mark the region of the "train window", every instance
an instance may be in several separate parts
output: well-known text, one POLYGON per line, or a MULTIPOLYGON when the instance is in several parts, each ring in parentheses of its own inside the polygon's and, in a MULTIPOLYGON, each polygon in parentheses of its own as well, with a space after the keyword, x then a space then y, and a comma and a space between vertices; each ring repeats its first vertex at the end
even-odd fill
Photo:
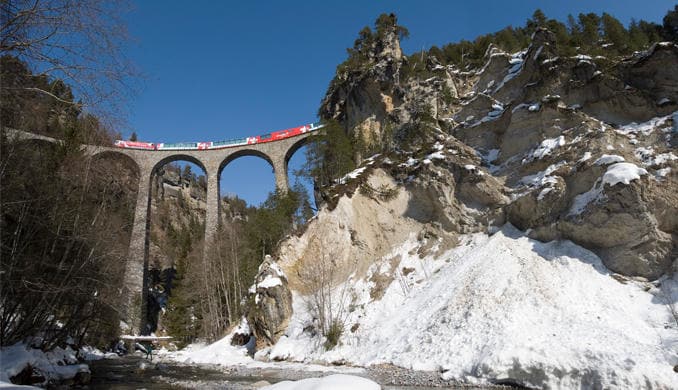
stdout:
POLYGON ((261 135, 260 138, 262 140, 267 139, 272 137, 272 134, 270 133, 266 133, 268 134, 261 135))

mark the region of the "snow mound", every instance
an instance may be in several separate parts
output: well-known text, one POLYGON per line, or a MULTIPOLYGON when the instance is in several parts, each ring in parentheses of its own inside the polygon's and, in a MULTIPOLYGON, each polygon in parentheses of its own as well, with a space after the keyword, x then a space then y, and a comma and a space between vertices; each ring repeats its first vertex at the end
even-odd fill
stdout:
POLYGON ((603 184, 609 184, 611 187, 618 183, 622 183, 628 185, 632 181, 640 178, 641 175, 646 175, 647 171, 631 163, 620 162, 609 166, 606 172, 603 176, 603 184))
POLYGON ((236 347, 231 345, 233 334, 231 334, 209 345, 199 344, 193 344, 186 348, 171 355, 174 360, 189 364, 193 363, 212 364, 244 365, 252 362, 245 347, 236 347))
POLYGON ((350 375, 336 374, 320 378, 309 378, 297 381, 284 381, 268 386, 262 388, 262 390, 349 390, 377 390, 381 389, 380 385, 368 379, 350 375))
MULTIPOLYGON (((321 340, 303 330, 313 322, 303 300, 295 296, 293 316, 286 334, 270 352, 273 359, 280 351, 298 361, 341 361, 364 366, 388 363, 411 369, 439 371, 444 378, 460 379, 472 383, 509 382, 537 388, 671 388, 677 379, 672 368, 678 361, 674 351, 678 343, 678 333, 673 328, 664 302, 634 282, 623 284, 615 280, 595 254, 568 241, 540 242, 529 239, 509 224, 491 237, 481 234, 463 236, 459 246, 437 257, 418 258, 416 238, 412 238, 371 268, 366 279, 348 281, 349 294, 355 297, 339 345, 332 350, 324 351, 321 340), (380 300, 373 300, 369 295, 374 283, 369 281, 369 274, 382 274, 387 270, 394 276, 380 300)), ((664 280, 663 285, 678 285, 677 280, 664 280)))

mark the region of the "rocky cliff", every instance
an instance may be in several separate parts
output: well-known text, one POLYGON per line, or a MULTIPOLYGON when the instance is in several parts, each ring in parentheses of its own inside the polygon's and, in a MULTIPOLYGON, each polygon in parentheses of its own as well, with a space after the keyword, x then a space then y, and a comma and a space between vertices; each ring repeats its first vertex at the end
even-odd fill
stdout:
POLYGON ((601 317, 623 316, 623 322, 638 324, 629 332, 670 332, 662 338, 676 339, 671 318, 662 303, 672 308, 678 296, 678 286, 672 276, 678 266, 678 189, 675 148, 678 141, 678 46, 668 42, 656 43, 647 50, 622 59, 582 54, 560 58, 553 33, 539 28, 525 50, 511 54, 490 46, 481 69, 463 71, 428 57, 425 72, 413 73, 400 49, 396 31, 388 31, 373 43, 364 66, 340 69, 321 105, 321 116, 341 122, 349 135, 382 152, 370 157, 358 155, 361 167, 335 183, 328 202, 301 237, 292 237, 283 242, 276 257, 294 297, 294 313, 288 322, 276 311, 276 328, 263 336, 275 345, 259 353, 260 357, 306 361, 310 359, 361 364, 391 363, 417 369, 439 369, 443 376, 542 387, 666 386, 677 361, 670 342, 629 338, 601 317), (325 322, 336 321, 343 325, 336 352, 319 350, 317 339, 331 340, 325 322), (551 340, 536 344, 515 332, 527 326, 538 332, 555 329, 551 340), (620 362, 631 351, 648 356, 655 368, 620 362), (393 327, 380 321, 400 321, 420 333, 413 335, 392 328, 394 340, 380 333, 393 327), (469 343, 479 348, 464 352, 447 351, 436 339, 449 341, 450 334, 467 341, 454 340, 460 351, 469 343), (495 345, 482 347, 483 334, 472 334, 473 327, 502 335, 495 345), (561 360, 551 358, 543 346, 566 343, 561 360), (394 307, 402 305, 404 313, 420 292, 420 309, 407 312, 420 320, 402 316, 394 307), (596 344, 595 337, 620 343, 618 351, 596 344), (364 342, 377 348, 358 355, 354 347, 364 342), (639 301, 615 301, 614 294, 628 295, 639 301), (475 234, 493 239, 475 247, 475 234), (625 304, 644 308, 632 314, 626 313, 625 304), (556 297, 561 293, 566 297, 582 294, 568 303, 556 297), (513 318, 524 316, 535 322, 519 324, 513 318), (571 321, 571 329, 560 328, 561 321, 571 321), (589 328, 591 337, 573 334, 589 328), (520 348, 534 344, 533 355, 520 348), (551 313, 540 307, 553 306, 560 308, 551 313), (571 285, 567 278, 589 282, 571 285), (598 323, 587 318, 598 313, 598 323), (520 346, 509 340, 524 340, 520 346))
POLYGON ((323 116, 340 120, 350 134, 379 143, 390 142, 379 130, 390 127, 396 136, 415 132, 417 141, 412 148, 400 143, 400 153, 387 157, 398 162, 438 152, 441 158, 431 158, 431 164, 423 164, 421 159, 404 167, 395 162, 387 172, 412 194, 422 209, 409 214, 422 222, 440 222, 446 231, 468 231, 472 225, 502 224, 506 220, 540 240, 567 238, 596 252, 612 270, 625 275, 655 279, 670 271, 676 256, 676 201, 675 148, 677 137, 674 111, 678 110, 678 47, 672 43, 657 43, 648 50, 620 60, 582 54, 564 59, 556 55, 554 34, 544 29, 536 31, 528 49, 517 53, 505 53, 494 47, 489 47, 483 68, 467 73, 450 66, 440 66, 433 57, 427 63, 431 77, 398 79, 398 69, 404 60, 393 34, 388 34, 384 45, 395 49, 375 54, 372 66, 366 70, 343 75, 330 87, 320 112, 323 116), (416 120, 425 109, 432 118, 425 122, 416 120))

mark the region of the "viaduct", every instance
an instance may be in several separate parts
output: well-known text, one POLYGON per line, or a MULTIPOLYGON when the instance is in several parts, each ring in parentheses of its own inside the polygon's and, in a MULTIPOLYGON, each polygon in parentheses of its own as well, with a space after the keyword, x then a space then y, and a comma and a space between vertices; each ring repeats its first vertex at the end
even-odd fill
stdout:
MULTIPOLYGON (((205 228, 205 255, 218 229, 220 212, 220 191, 219 180, 221 171, 231 162, 240 157, 247 156, 255 156, 263 159, 269 163, 273 170, 277 189, 286 192, 289 187, 287 170, 289 161, 294 153, 307 143, 308 139, 315 132, 307 132, 296 136, 275 141, 217 149, 203 150, 142 150, 90 145, 82 145, 83 153, 90 158, 107 155, 123 155, 135 162, 139 173, 139 183, 132 231, 125 270, 125 281, 124 286, 125 304, 123 318, 131 325, 133 330, 145 331, 148 287, 147 282, 149 244, 151 185, 153 175, 166 164, 174 161, 185 160, 194 163, 203 169, 207 178, 207 190, 205 228)), ((55 143, 62 142, 56 139, 18 130, 3 129, 11 140, 34 140, 55 143)))

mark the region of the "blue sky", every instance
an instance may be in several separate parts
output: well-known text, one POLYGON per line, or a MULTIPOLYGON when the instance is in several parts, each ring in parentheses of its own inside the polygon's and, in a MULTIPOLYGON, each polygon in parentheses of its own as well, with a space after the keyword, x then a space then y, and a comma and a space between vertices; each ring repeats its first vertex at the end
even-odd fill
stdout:
MULTIPOLYGON (((381 12, 396 12, 401 24, 409 29, 410 37, 401 44, 407 54, 435 45, 441 45, 498 30, 508 25, 520 26, 540 7, 548 17, 564 20, 568 13, 593 12, 608 12, 627 24, 633 18, 658 22, 675 5, 673 1, 646 0, 550 1, 363 1, 204 1, 147 1, 135 1, 133 11, 126 15, 132 41, 127 54, 146 76, 139 87, 140 93, 130 101, 127 135, 136 130, 140 139, 155 142, 218 140, 264 133, 315 121, 317 109, 338 64, 346 58, 346 48, 352 46, 360 28, 372 24, 381 12)), ((236 194, 252 204, 259 204, 274 187, 273 173, 267 163, 254 157, 246 157, 235 161, 225 168, 221 178, 221 193, 236 194)), ((303 150, 294 155, 290 171, 303 162, 303 150)))

